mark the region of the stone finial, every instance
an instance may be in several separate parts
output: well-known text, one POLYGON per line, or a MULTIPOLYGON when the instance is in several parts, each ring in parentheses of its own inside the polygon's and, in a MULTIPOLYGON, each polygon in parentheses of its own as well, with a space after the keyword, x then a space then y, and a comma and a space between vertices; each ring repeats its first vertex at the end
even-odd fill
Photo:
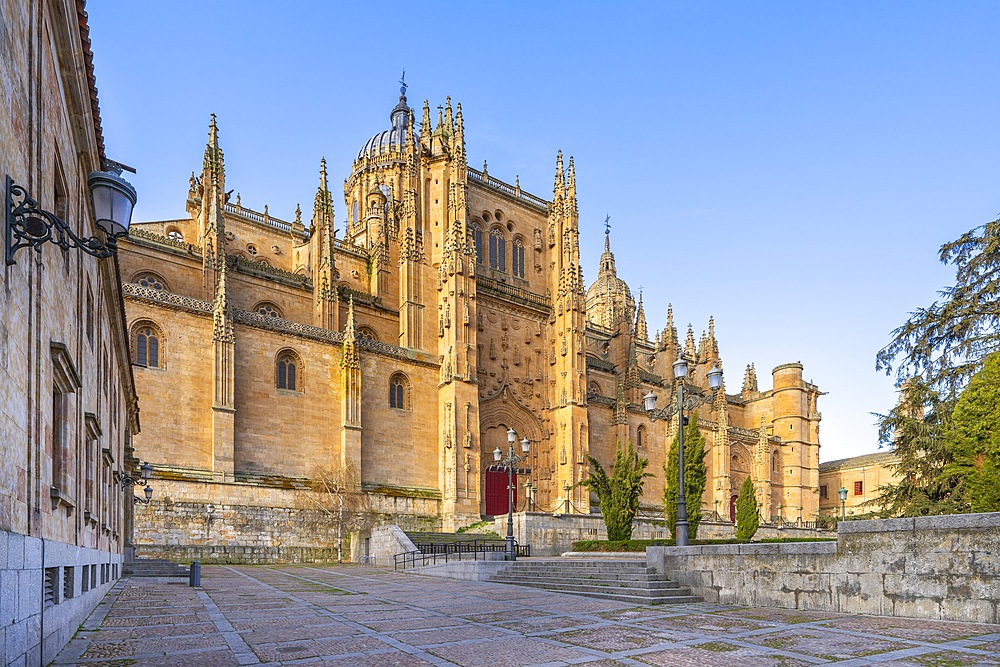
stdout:
POLYGON ((554 200, 562 200, 565 196, 565 175, 563 163, 563 155, 561 149, 557 154, 555 179, 554 180, 554 200))
POLYGON ((488 179, 489 178, 488 171, 488 165, 486 160, 484 160, 482 171, 484 181, 488 179))
POLYGON ((689 323, 687 331, 684 354, 691 359, 696 358, 697 353, 696 348, 693 330, 693 326, 689 323))
POLYGON ((574 160, 573 156, 570 156, 568 164, 567 177, 567 196, 571 201, 576 199, 576 180, 574 160))
POLYGON ((745 394, 758 392, 758 386, 756 373, 754 365, 752 363, 747 365, 745 373, 742 391, 745 394))
POLYGON ((223 191, 225 178, 224 169, 224 156, 219 144, 218 129, 215 113, 212 113, 210 123, 209 134, 203 160, 203 177, 203 183, 205 187, 216 186, 223 191))
POLYGON ((648 341, 648 329, 644 309, 642 292, 640 290, 640 296, 637 309, 635 333, 639 341, 648 341))

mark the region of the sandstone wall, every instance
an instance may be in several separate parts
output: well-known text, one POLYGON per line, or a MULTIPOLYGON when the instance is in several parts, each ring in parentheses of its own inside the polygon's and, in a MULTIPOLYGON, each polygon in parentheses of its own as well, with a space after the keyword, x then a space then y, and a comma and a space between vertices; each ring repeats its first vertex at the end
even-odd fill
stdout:
POLYGON ((1000 623, 1000 513, 841 522, 838 542, 819 543, 765 544, 648 548, 647 557, 649 564, 710 602, 753 605, 989 623, 1000 623))

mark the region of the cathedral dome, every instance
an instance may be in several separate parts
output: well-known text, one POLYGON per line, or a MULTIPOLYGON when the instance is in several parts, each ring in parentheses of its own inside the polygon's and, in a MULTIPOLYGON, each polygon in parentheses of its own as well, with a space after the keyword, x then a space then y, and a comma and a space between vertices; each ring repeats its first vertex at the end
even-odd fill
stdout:
POLYGON ((597 279, 587 290, 586 301, 586 314, 589 321, 608 328, 613 328, 622 320, 632 321, 635 310, 635 302, 630 289, 626 282, 617 276, 614 256, 610 248, 610 235, 606 232, 605 250, 601 257, 601 262, 597 279))
POLYGON ((391 128, 378 133, 369 139, 358 153, 358 160, 367 157, 375 157, 382 154, 394 151, 401 151, 405 147, 411 110, 406 103, 405 85, 401 87, 399 101, 390 114, 391 128))

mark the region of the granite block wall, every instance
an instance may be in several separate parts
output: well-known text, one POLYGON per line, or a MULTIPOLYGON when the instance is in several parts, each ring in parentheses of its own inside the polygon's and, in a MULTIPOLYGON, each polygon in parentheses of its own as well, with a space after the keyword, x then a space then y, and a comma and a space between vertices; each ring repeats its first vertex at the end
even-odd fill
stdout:
POLYGON ((712 602, 988 623, 1000 623, 1000 513, 841 522, 838 542, 675 547, 655 547, 647 549, 648 564, 712 602))

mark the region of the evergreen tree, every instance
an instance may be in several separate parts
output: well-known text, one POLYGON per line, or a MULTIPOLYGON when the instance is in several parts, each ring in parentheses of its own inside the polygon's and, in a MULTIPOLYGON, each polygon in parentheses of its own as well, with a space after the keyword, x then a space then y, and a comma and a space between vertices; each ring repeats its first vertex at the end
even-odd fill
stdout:
MULTIPOLYGON (((698 421, 697 415, 693 415, 685 429, 685 469, 684 473, 685 483, 685 496, 690 539, 695 539, 702 515, 702 498, 707 482, 707 469, 705 464, 706 442, 697 425, 698 421)), ((665 481, 663 498, 666 522, 671 532, 676 538, 678 470, 677 464, 679 444, 676 435, 670 447, 667 462, 664 467, 665 481)))
POLYGON ((894 368, 900 380, 913 376, 921 376, 925 383, 945 397, 953 397, 982 366, 989 355, 1000 350, 1000 219, 970 230, 958 239, 942 246, 939 255, 941 262, 956 266, 955 284, 940 291, 942 299, 912 313, 909 320, 893 332, 893 340, 876 355, 876 368, 890 374, 894 368))
POLYGON ((952 513, 957 512, 957 499, 954 493, 957 482, 954 477, 943 477, 942 472, 954 459, 946 438, 950 428, 953 402, 944 400, 920 378, 912 378, 903 385, 900 403, 886 415, 876 415, 879 422, 879 438, 881 445, 894 448, 897 460, 891 466, 900 478, 898 482, 881 487, 874 504, 880 507, 883 516, 916 516, 952 513))
POLYGON ((736 539, 749 541, 754 536, 759 526, 759 521, 755 491, 752 481, 748 476, 741 486, 736 503, 736 539))
POLYGON ((597 493, 609 540, 615 541, 631 539, 634 518, 637 514, 645 477, 650 476, 645 470, 648 465, 648 459, 640 459, 630 440, 625 448, 618 444, 611 476, 609 477, 598 460, 588 455, 591 470, 589 478, 579 483, 597 493))
POLYGON ((951 427, 947 435, 947 444, 952 454, 952 460, 944 466, 940 478, 944 482, 954 481, 960 511, 985 512, 1000 511, 1000 441, 1000 354, 993 354, 986 360, 982 369, 973 377, 959 398, 952 414, 951 427))

